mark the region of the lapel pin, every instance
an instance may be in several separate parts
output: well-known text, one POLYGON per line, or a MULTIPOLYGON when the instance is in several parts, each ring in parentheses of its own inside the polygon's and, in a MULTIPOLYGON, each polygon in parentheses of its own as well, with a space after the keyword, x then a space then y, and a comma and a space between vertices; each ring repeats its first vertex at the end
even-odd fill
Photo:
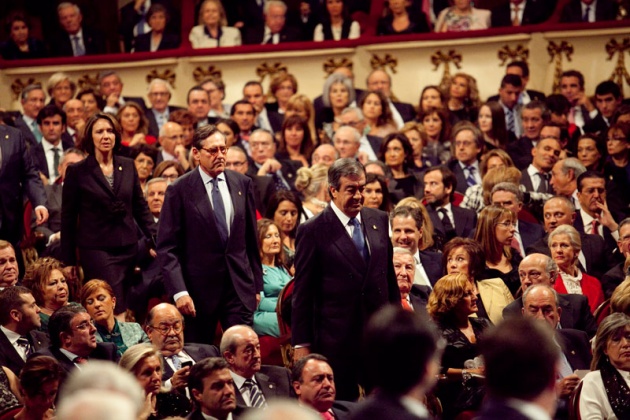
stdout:
POLYGON ((118 169, 120 171, 122 171, 122 166, 119 166, 118 169))
POLYGON ((5 135, 5 139, 9 139, 9 135, 7 135, 9 134, 5 135))
POLYGON ((269 384, 269 388, 272 388, 270 389, 274 388, 274 385, 273 384, 269 384))
POLYGON ((238 191, 238 195, 241 196, 242 195, 241 191, 238 191))
POLYGON ((572 350, 571 353, 573 355, 575 355, 575 351, 572 350))
POLYGON ((377 230, 377 226, 375 225, 372 226, 373 230, 377 230))
POLYGON ((292 178, 293 176, 293 174, 289 173, 287 176, 288 178, 292 178))

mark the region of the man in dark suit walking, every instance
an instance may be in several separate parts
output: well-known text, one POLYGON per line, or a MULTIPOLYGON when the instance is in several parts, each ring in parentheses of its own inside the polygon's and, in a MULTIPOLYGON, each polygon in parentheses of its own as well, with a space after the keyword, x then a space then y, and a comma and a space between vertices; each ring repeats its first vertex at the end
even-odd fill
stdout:
POLYGON ((258 336, 250 326, 238 325, 225 330, 221 340, 220 347, 221 354, 228 363, 230 374, 234 381, 237 406, 242 407, 265 408, 270 400, 281 398, 288 398, 293 396, 289 370, 279 366, 263 365, 260 353, 260 346, 258 336))
POLYGON ((296 347, 293 359, 297 360, 311 352, 317 352, 327 356, 336 375, 337 392, 339 399, 351 401, 358 397, 359 368, 356 357, 360 349, 361 332, 368 317, 382 306, 390 302, 400 305, 400 296, 392 263, 392 246, 388 236, 388 219, 384 212, 363 207, 362 193, 366 180, 364 167, 354 159, 338 159, 328 171, 329 192, 332 198, 331 204, 322 213, 299 226, 296 241, 296 271, 292 319, 292 341, 296 347))
POLYGON ((166 291, 173 299, 178 309, 185 317, 187 328, 185 333, 187 341, 212 344, 216 323, 220 321, 223 329, 239 324, 252 325, 254 311, 259 300, 262 289, 262 268, 259 255, 255 214, 255 204, 252 182, 248 177, 232 171, 225 171, 226 140, 224 135, 213 126, 204 126, 196 131, 193 138, 192 154, 199 167, 180 178, 168 188, 161 214, 157 244, 158 260, 161 265, 166 291))
POLYGON ((40 311, 30 290, 20 286, 5 287, 0 293, 0 365, 8 368, 18 376, 28 356, 33 352, 49 346, 49 340, 46 334, 36 330, 41 326, 40 311))

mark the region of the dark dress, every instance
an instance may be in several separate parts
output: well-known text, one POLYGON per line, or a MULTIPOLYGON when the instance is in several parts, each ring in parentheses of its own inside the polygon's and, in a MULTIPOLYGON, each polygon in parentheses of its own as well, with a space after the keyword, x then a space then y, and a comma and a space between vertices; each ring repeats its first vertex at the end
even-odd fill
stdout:
POLYGON ((386 16, 379 19, 377 26, 377 35, 399 35, 404 34, 425 33, 430 32, 427 21, 426 14, 420 10, 418 13, 412 13, 410 9, 407 9, 410 23, 408 27, 401 31, 397 31, 394 29, 392 24, 393 20, 393 16, 386 16))
POLYGON ((169 417, 186 417, 191 412, 192 406, 190 400, 184 395, 176 391, 170 392, 161 392, 156 395, 156 405, 155 410, 156 414, 152 414, 148 419, 153 420, 163 419, 169 417))
MULTIPOLYGON (((436 393, 441 402, 444 409, 443 419, 453 418, 460 412, 464 410, 474 410, 479 408, 482 394, 479 387, 482 386, 473 379, 467 384, 472 390, 466 390, 461 381, 442 381, 438 387, 436 393), (478 398, 465 398, 475 392, 479 393, 478 398), (462 400, 468 400, 468 403, 463 403, 462 400)), ((442 373, 445 374, 449 368, 460 369, 464 369, 466 360, 471 360, 480 355, 479 354, 477 343, 471 343, 461 331, 448 320, 439 320, 437 324, 441 332, 442 336, 446 341, 446 345, 442 359, 442 373)), ((483 333, 490 325, 489 320, 482 318, 471 318, 470 319, 477 342, 483 333)))
POLYGON ((4 60, 28 59, 41 58, 49 57, 45 46, 43 42, 34 38, 29 38, 27 41, 29 49, 28 53, 21 51, 17 45, 11 40, 7 40, 0 45, 0 54, 4 60))
POLYGON ((518 272, 518 268, 522 259, 520 255, 517 250, 512 249, 512 256, 510 262, 512 266, 512 270, 507 273, 504 273, 496 269, 490 268, 486 266, 485 270, 482 276, 482 278, 486 279, 497 278, 497 277, 502 279, 512 294, 512 295, 516 297, 516 295, 521 286, 518 272))

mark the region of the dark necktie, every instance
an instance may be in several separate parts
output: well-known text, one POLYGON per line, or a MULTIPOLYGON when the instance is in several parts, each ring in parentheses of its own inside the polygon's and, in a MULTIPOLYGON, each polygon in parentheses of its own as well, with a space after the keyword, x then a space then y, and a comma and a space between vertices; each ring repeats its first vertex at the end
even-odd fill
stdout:
POLYGON ((251 379, 246 379, 241 389, 249 389, 249 395, 250 403, 251 407, 259 408, 263 408, 267 406, 265 399, 257 384, 251 379))
POLYGON ((212 193, 211 193, 215 219, 220 236, 223 244, 227 243, 228 236, 228 232, 226 215, 224 203, 219 188, 219 178, 215 178, 211 180, 212 185, 213 183, 212 193))
POLYGON ((507 130, 512 132, 515 133, 515 126, 514 111, 508 109, 506 113, 506 120, 507 130))
POLYGON ((451 222, 447 212, 445 208, 440 208, 436 211, 438 211, 440 218, 446 234, 447 239, 451 239, 455 235, 454 228, 451 222))
POLYGON ((586 7, 584 14, 582 18, 582 21, 585 22, 589 22, 590 6, 590 5, 586 7))
POLYGON ((282 178, 278 173, 274 173, 272 175, 271 174, 274 185, 275 191, 288 191, 289 189, 282 178))
POLYGON ((80 39, 78 35, 73 35, 72 38, 75 52, 75 56, 83 56, 85 55, 85 51, 83 47, 80 42, 80 39))
POLYGON ((21 336, 17 341, 17 344, 24 349, 25 357, 25 359, 32 354, 32 347, 29 341, 25 336, 21 336))
POLYGON ((53 147, 52 150, 54 155, 53 156, 54 175, 55 179, 59 176, 59 172, 58 169, 60 161, 60 151, 59 147, 53 147))
POLYGON ((268 45, 273 45, 274 43, 274 34, 270 34, 270 36, 266 43, 268 45))
POLYGON ((366 244, 361 225, 357 219, 354 217, 349 220, 349 225, 353 226, 352 240, 363 259, 367 261, 369 254, 366 244))
POLYGON ((467 184, 469 187, 473 186, 477 184, 477 182, 474 176, 475 167, 471 165, 472 166, 467 166, 466 168, 468 171, 468 177, 466 178, 467 184))
POLYGON ((548 175, 540 172, 536 173, 540 178, 540 182, 536 191, 542 193, 548 193, 548 175))

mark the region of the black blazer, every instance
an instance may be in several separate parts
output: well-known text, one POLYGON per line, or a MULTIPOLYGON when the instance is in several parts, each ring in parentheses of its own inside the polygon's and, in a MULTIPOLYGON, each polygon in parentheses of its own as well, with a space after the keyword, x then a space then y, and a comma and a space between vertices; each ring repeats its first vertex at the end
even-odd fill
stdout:
POLYGON ((455 175, 457 182, 456 186, 455 191, 465 194, 468 187, 467 181, 463 170, 459 164, 459 161, 454 158, 448 162, 447 166, 455 175))
POLYGON ((413 120, 417 114, 412 104, 408 103, 398 102, 392 102, 392 103, 400 115, 404 122, 408 122, 413 120))
POLYGON ((524 415, 512 407, 508 405, 503 401, 490 399, 486 399, 482 405, 481 409, 476 416, 476 420, 495 420, 499 419, 522 420, 530 420, 530 417, 524 415))
POLYGON ((370 250, 370 256, 367 262, 363 259, 346 230, 329 205, 319 214, 299 226, 296 239, 296 272, 293 299, 292 328, 292 341, 294 345, 310 343, 310 350, 327 356, 334 371, 338 398, 342 400, 353 400, 357 393, 359 363, 356 356, 360 350, 361 332, 370 315, 387 303, 400 304, 400 294, 394 273, 392 245, 388 235, 389 227, 387 213, 364 207, 361 211, 362 228, 370 250))
POLYGON ((15 127, 21 131, 26 142, 27 147, 30 148, 38 144, 38 143, 33 133, 24 119, 22 113, 15 118, 15 127))
MULTIPOLYGON (((0 330, 0 365, 9 368, 17 377, 19 375, 25 363, 25 362, 12 345, 4 332, 0 330)), ((33 330, 26 335, 34 352, 46 348, 50 345, 48 334, 37 330, 33 330)))
MULTIPOLYGON (((61 382, 63 383, 67 376, 76 369, 75 363, 71 360, 57 348, 52 346, 49 346, 31 354, 29 358, 38 355, 42 355, 52 357, 58 361, 63 371, 61 382)), ((117 346, 113 343, 108 343, 103 342, 97 343, 96 347, 89 356, 89 359, 102 360, 110 361, 116 363, 118 362, 119 358, 117 352, 117 346)))
POLYGON ((409 299, 412 305, 415 312, 422 312, 424 315, 429 316, 426 308, 431 290, 428 286, 423 285, 413 284, 409 294, 409 299))
MULTIPOLYGON (((614 260, 618 260, 615 263, 619 262, 623 259, 620 255, 617 249, 617 241, 613 238, 612 233, 608 227, 602 225, 603 229, 603 237, 605 244, 606 252, 612 256, 614 254, 614 260)), ((585 233, 585 229, 581 215, 581 211, 576 211, 576 217, 573 225, 578 232, 585 233)))
MULTIPOLYGON (((548 7, 544 0, 530 0, 526 3, 521 22, 521 25, 530 25, 542 23, 548 19, 552 10, 548 7)), ((501 27, 512 26, 512 22, 511 11, 509 2, 505 2, 492 10, 491 19, 491 27, 501 27)))
MULTIPOLYGON (((263 44, 265 28, 264 25, 250 26, 245 26, 241 29, 243 45, 250 45, 263 44)), ((292 27, 285 25, 283 29, 281 30, 279 43, 294 42, 300 40, 300 32, 293 29, 292 27)))
MULTIPOLYGON (((595 16, 595 22, 604 21, 615 20, 617 15, 618 6, 612 0, 598 0, 596 5, 595 16)), ((572 0, 566 4, 563 9, 560 18, 560 22, 565 23, 577 23, 582 22, 583 13, 580 0, 572 0)))
POLYGON ((254 193, 251 178, 227 169, 225 175, 232 202, 234 214, 227 245, 221 244, 211 204, 198 169, 190 172, 179 178, 167 189, 164 204, 161 211, 157 245, 158 260, 161 267, 166 291, 171 297, 177 293, 187 291, 196 303, 197 317, 213 316, 222 303, 220 294, 216 293, 215 287, 219 287, 224 278, 229 278, 238 296, 245 307, 253 312, 256 307, 255 295, 262 290, 262 267, 258 251, 254 193))
POLYGON ((41 232, 45 234, 47 241, 51 234, 61 231, 62 192, 62 187, 61 183, 55 183, 44 186, 47 200, 47 207, 49 214, 48 221, 37 227, 33 220, 32 227, 36 231, 41 232))
POLYGON ((419 417, 409 411, 400 403, 400 396, 393 396, 384 392, 378 392, 370 395, 358 405, 350 417, 351 420, 377 419, 408 420, 421 420, 428 419, 428 417, 419 417))
POLYGON ((563 328, 561 329, 555 330, 555 335, 567 359, 573 370, 577 370, 590 369, 590 363, 592 358, 591 353, 591 348, 589 342, 589 338, 585 332, 573 329, 563 328))
MULTIPOLYGON (((467 238, 472 238, 476 229, 477 219, 477 214, 475 211, 455 206, 451 202, 451 209, 453 213, 453 217, 455 222, 454 228, 457 236, 467 238)), ((438 232, 445 237, 446 231, 436 210, 431 206, 427 206, 427 210, 436 232, 438 232)))
MULTIPOLYGON (((83 40, 85 48, 85 54, 88 55, 104 54, 106 50, 105 38, 101 32, 90 27, 82 26, 83 36, 83 40)), ((72 40, 68 34, 61 32, 56 39, 50 46, 54 56, 73 56, 72 40)))
POLYGON ((518 169, 522 171, 526 169, 532 162, 533 158, 531 153, 534 146, 531 140, 525 136, 521 136, 517 141, 509 143, 506 147, 506 151, 512 159, 515 165, 518 169))
POLYGON ((419 251, 419 256, 423 267, 426 273, 432 286, 443 276, 444 271, 442 264, 442 254, 436 252, 426 251, 419 251))
MULTIPOLYGON (((275 398, 290 398, 294 397, 294 394, 289 370, 283 367, 267 365, 262 365, 261 370, 254 375, 255 378, 266 401, 272 400, 275 398)), ((235 389, 237 407, 247 407, 240 391, 236 386, 235 389)))
MULTIPOLYGON (((48 164, 43 146, 42 144, 46 140, 42 139, 43 142, 38 144, 30 149, 34 164, 37 170, 44 174, 48 178, 50 178, 50 174, 48 168, 48 164)), ((60 163, 63 159, 63 152, 64 151, 75 146, 70 139, 70 142, 67 137, 62 137, 61 145, 63 151, 60 150, 60 163)))
POLYGON ((623 262, 614 266, 601 277, 601 283, 606 299, 609 299, 617 286, 625 280, 625 274, 623 268, 624 264, 623 262))
MULTIPOLYGON (((178 48, 180 43, 180 39, 178 35, 173 33, 165 32, 163 35, 159 45, 157 51, 161 51, 165 50, 178 48)), ((151 32, 136 36, 134 43, 134 52, 150 52, 152 31, 151 32)))
MULTIPOLYGON (((593 337, 597 330, 597 324, 590 310, 587 298, 583 295, 571 294, 558 294, 561 311, 560 322, 563 329, 566 328, 584 331, 589 337, 593 337)), ((519 297, 504 308, 503 313, 504 318, 511 316, 521 316, 523 305, 522 297, 519 297)))
MULTIPOLYGON (((204 344, 190 343, 184 345, 183 349, 195 362, 199 362, 199 361, 208 357, 222 357, 219 350, 216 346, 212 345, 204 344)), ((170 365, 165 361, 163 362, 164 368, 163 372, 162 381, 166 381, 172 377, 174 373, 170 365)))
MULTIPOLYGON (((159 137, 159 129, 157 121, 155 116, 150 107, 145 110, 145 115, 148 120, 149 124, 148 130, 148 134, 153 136, 157 138, 159 137)), ((175 111, 183 108, 175 106, 168 105, 169 115, 175 111)))
POLYGON ((254 192, 254 196, 256 208, 261 215, 264 215, 270 198, 275 191, 272 177, 254 175, 246 174, 251 178, 253 182, 254 192))
MULTIPOLYGON (((526 191, 530 192, 535 191, 533 186, 533 182, 531 177, 529 173, 527 172, 527 168, 526 168, 522 170, 521 169, 522 176, 521 180, 521 184, 525 187, 526 191)), ((548 193, 553 194, 553 188, 551 184, 550 183, 550 177, 548 182, 547 180, 547 185, 548 193)))
POLYGON ((540 224, 523 221, 519 220, 518 223, 519 228, 519 232, 524 249, 523 251, 541 239, 545 234, 544 228, 540 224))
POLYGON ((85 159, 68 167, 63 187, 62 202, 62 228, 61 243, 64 262, 69 265, 76 265, 76 248, 104 249, 129 246, 137 242, 136 223, 148 239, 155 235, 155 224, 141 189, 137 173, 132 159, 115 155, 113 160, 114 174, 114 186, 112 190, 104 176, 95 157, 91 155, 85 159))
POLYGON ((15 128, 0 124, 0 150, 2 158, 0 169, 0 236, 16 246, 23 234, 23 204, 24 194, 30 200, 33 208, 46 204, 46 197, 41 179, 33 163, 32 158, 27 148, 26 143, 21 131, 15 128))

